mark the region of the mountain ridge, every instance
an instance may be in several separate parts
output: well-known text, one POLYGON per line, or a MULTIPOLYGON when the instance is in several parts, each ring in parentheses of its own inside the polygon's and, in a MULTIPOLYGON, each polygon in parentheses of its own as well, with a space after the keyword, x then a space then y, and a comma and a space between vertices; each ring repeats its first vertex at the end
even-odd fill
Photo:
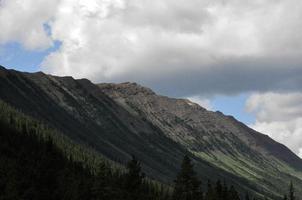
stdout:
POLYGON ((62 77, 47 75, 42 72, 36 73, 26 73, 0 68, 0 99, 29 115, 43 121, 59 130, 74 141, 88 145, 101 154, 112 160, 120 160, 123 164, 133 153, 140 159, 148 176, 170 184, 178 169, 178 165, 184 154, 190 154, 200 175, 204 179, 224 179, 239 187, 243 191, 247 190, 260 195, 268 194, 279 197, 286 187, 291 179, 298 188, 302 188, 302 161, 286 147, 274 141, 268 137, 253 130, 229 116, 225 116, 218 112, 210 112, 194 103, 188 100, 171 98, 158 95, 150 89, 133 83, 111 84, 95 84, 87 79, 74 79, 70 77, 62 77))
MULTIPOLYGON (((181 102, 177 104, 180 106, 186 106, 186 103, 190 108, 194 108, 193 109, 189 111, 193 113, 198 112, 207 112, 210 119, 211 118, 217 118, 220 120, 228 120, 229 123, 236 123, 236 126, 246 130, 250 131, 250 134, 253 134, 261 137, 264 139, 270 137, 267 135, 265 135, 254 130, 247 126, 243 123, 239 121, 232 116, 227 116, 218 111, 219 112, 215 112, 209 111, 197 104, 187 99, 176 99, 163 96, 155 94, 152 90, 147 94, 150 96, 155 96, 156 98, 160 98, 169 99, 172 101, 181 102)), ((99 84, 99 86, 106 94, 106 90, 108 95, 117 101, 121 101, 120 97, 128 97, 127 100, 132 101, 130 100, 132 99, 129 100, 129 95, 135 95, 135 99, 139 98, 138 93, 130 93, 127 91, 138 91, 142 88, 145 88, 136 83, 132 83, 110 84, 102 83, 104 84, 99 84), (119 92, 119 94, 116 93, 119 92)), ((295 164, 300 170, 302 166, 301 163, 301 159, 293 153, 292 160, 297 164, 295 164)), ((267 153, 272 153, 280 158, 285 161, 289 161, 287 157, 282 157, 282 158, 274 152, 272 151, 271 151, 267 153)), ((278 145, 281 145, 291 152, 288 148, 281 144, 275 141, 278 145)), ((265 141, 268 142, 273 142, 273 140, 269 140, 271 141, 265 141)), ((147 92, 151 89, 146 88, 148 89, 147 92)), ((186 112, 185 114, 181 114, 183 115, 187 114, 186 112)), ((195 119, 193 118, 196 122, 196 117, 195 119)), ((260 140, 258 142, 262 141, 264 140, 260 140)), ((149 102, 151 101, 153 100, 149 100, 149 102)), ((179 114, 176 116, 180 116, 179 114)), ((142 103, 142 101, 139 102, 142 103)), ((147 93, 142 93, 145 94, 147 93)))

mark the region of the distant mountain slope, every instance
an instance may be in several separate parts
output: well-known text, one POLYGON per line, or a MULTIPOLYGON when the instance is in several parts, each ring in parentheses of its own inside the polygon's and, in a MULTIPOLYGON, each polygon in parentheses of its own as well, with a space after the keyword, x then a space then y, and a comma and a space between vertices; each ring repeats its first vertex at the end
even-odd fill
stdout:
POLYGON ((76 80, 71 77, 59 77, 38 73, 24 73, 6 69, 0 67, 0 98, 21 111, 47 123, 62 132, 76 142, 88 145, 112 160, 117 160, 123 163, 130 158, 131 153, 135 155, 142 161, 145 170, 149 176, 165 182, 171 182, 178 170, 179 164, 184 154, 191 154, 197 170, 203 179, 224 179, 238 187, 243 191, 248 190, 253 193, 279 195, 286 191, 289 180, 293 180, 298 190, 302 187, 302 161, 294 154, 284 146, 261 134, 247 127, 233 118, 217 113, 210 112, 190 101, 159 96, 149 89, 132 83, 116 84, 104 84, 96 85, 85 79, 76 80))

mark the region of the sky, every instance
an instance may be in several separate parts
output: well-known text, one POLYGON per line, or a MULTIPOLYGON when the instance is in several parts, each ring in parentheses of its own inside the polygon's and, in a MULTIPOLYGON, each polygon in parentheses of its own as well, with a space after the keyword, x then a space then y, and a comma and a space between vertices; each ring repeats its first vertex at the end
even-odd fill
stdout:
POLYGON ((160 94, 174 97, 187 98, 210 110, 219 110, 228 115, 232 115, 256 130, 261 132, 286 145, 298 155, 302 156, 302 27, 302 0, 296 0, 140 0, 25 0, 0 0, 0 65, 22 71, 41 71, 59 76, 69 75, 79 78, 88 78, 94 82, 119 82, 132 81, 151 88, 160 94))

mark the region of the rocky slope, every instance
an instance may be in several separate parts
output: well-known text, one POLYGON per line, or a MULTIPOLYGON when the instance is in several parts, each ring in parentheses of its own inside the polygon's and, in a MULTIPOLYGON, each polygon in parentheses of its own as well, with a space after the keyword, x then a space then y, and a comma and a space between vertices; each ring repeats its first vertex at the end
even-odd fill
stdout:
POLYGON ((242 191, 248 190, 252 193, 278 195, 285 192, 289 181, 293 180, 298 190, 302 187, 302 161, 286 147, 274 141, 267 136, 259 133, 247 127, 233 118, 218 112, 211 112, 190 101, 182 99, 175 99, 157 95, 151 90, 134 83, 112 84, 102 84, 96 85, 85 79, 76 80, 71 77, 58 77, 44 74, 40 72, 36 73, 24 73, 0 67, 0 99, 6 102, 25 113, 30 115, 46 123, 50 126, 57 129, 78 143, 89 146, 108 158, 123 163, 129 159, 132 153, 142 161, 145 170, 149 176, 167 183, 171 183, 178 169, 181 160, 184 154, 190 154, 194 161, 197 171, 203 179, 223 179, 237 186, 242 191))
POLYGON ((208 111, 195 103, 185 99, 176 99, 158 95, 149 89, 133 83, 122 83, 120 84, 98 84, 102 91, 108 95, 132 114, 146 119, 156 126, 160 128, 165 135, 191 152, 196 156, 213 164, 235 175, 242 177, 271 191, 275 190, 275 186, 287 187, 286 182, 291 175, 299 179, 293 178, 299 181, 302 177, 301 175, 302 165, 301 159, 293 153, 285 146, 274 141, 266 135, 256 132, 230 116, 226 116, 219 112, 214 112, 208 111))

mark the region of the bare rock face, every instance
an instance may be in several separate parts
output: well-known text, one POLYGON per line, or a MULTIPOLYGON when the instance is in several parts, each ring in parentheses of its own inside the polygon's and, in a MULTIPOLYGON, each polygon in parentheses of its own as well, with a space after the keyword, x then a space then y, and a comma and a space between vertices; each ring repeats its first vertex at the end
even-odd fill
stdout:
MULTIPOLYGON (((265 136, 252 130, 232 117, 223 115, 221 112, 214 112, 206 110, 197 104, 186 99, 178 99, 157 95, 148 88, 143 87, 135 83, 123 83, 119 84, 99 84, 100 89, 112 98, 118 103, 129 110, 131 110, 138 115, 148 119, 154 124, 160 127, 170 138, 183 144, 187 144, 188 148, 195 149, 201 148, 203 150, 207 148, 206 143, 210 143, 214 140, 230 145, 234 142, 234 137, 241 142, 247 145, 253 150, 258 151, 261 153, 272 153, 258 145, 257 136, 261 138, 265 136)), ((215 150, 219 151, 219 146, 212 146, 215 150)))

